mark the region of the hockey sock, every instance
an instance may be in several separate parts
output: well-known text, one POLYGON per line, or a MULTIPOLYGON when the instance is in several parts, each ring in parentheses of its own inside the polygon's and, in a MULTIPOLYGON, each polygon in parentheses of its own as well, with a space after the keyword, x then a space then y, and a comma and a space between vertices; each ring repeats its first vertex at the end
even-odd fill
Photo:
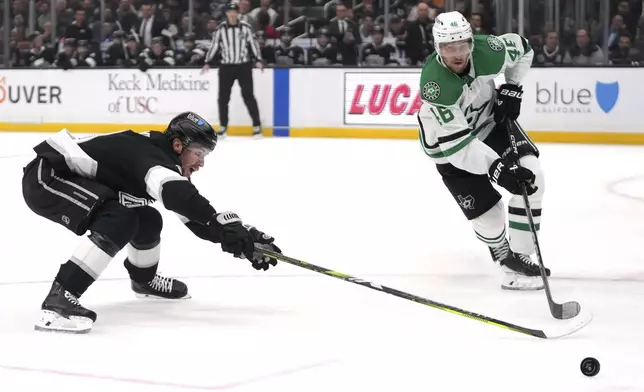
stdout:
POLYGON ((137 208, 136 211, 138 218, 138 230, 132 239, 126 247, 128 256, 124 264, 129 273, 131 280, 140 283, 147 283, 154 279, 160 258, 160 235, 163 225, 163 220, 161 215, 157 209, 147 206, 148 207, 137 208))
MULTIPOLYGON (((522 195, 514 195, 510 200, 508 210, 510 246, 513 251, 519 253, 529 255, 534 252, 534 246, 522 195)), ((521 158, 519 162, 522 166, 531 170, 535 175, 535 183, 538 188, 536 192, 528 197, 536 230, 539 231, 542 212, 542 201, 545 188, 544 178, 538 158, 532 155, 528 155, 521 158)))
POLYGON ((131 279, 132 280, 138 283, 146 283, 151 281, 155 277, 157 270, 160 257, 160 244, 158 243, 147 247, 132 243, 128 244, 127 249, 128 256, 124 263, 125 267, 128 271, 131 279))
POLYGON ((79 297, 85 292, 94 281, 98 278, 108 265, 118 250, 108 239, 97 233, 92 232, 89 236, 83 237, 70 259, 66 263, 62 264, 56 277, 56 279, 66 290, 79 297))
POLYGON ((502 246, 506 238, 505 215, 503 202, 500 199, 492 208, 480 216, 471 220, 471 223, 478 239, 491 248, 502 246))

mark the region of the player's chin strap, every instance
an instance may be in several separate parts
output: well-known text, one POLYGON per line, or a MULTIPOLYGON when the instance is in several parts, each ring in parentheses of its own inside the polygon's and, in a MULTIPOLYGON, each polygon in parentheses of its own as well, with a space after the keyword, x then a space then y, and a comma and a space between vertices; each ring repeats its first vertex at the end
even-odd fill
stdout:
MULTIPOLYGON (((521 185, 525 210, 539 266, 547 298, 552 316, 558 319, 569 319, 577 316, 581 311, 581 306, 577 301, 572 301, 561 304, 554 302, 549 285, 541 253, 531 208, 525 184, 521 185)), ((514 120, 506 119, 506 126, 512 150, 517 159, 516 164, 520 166, 518 149, 515 137, 515 134, 519 132, 519 126, 514 120)))
POLYGON ((454 314, 515 332, 540 338, 547 339, 557 338, 571 334, 585 327, 592 319, 593 316, 591 312, 585 317, 581 317, 574 322, 564 326, 558 326, 544 330, 531 329, 462 309, 449 305, 444 304, 428 299, 375 283, 322 267, 286 256, 280 253, 256 248, 256 251, 260 252, 266 256, 289 264, 366 287, 378 291, 454 314))

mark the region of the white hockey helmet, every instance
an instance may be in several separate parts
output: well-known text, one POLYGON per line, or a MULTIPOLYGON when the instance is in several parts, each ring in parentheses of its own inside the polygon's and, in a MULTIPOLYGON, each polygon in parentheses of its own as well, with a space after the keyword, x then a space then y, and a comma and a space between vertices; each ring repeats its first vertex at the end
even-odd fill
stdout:
POLYGON ((441 54, 440 48, 440 44, 444 44, 452 42, 463 41, 468 40, 472 43, 473 35, 471 25, 463 15, 457 11, 452 11, 439 14, 436 18, 433 27, 433 36, 435 48, 439 55, 441 54))

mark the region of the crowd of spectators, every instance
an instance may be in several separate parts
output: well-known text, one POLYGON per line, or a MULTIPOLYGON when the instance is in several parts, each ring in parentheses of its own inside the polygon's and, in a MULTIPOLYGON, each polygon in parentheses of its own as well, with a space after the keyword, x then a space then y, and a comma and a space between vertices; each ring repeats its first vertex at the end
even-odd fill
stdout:
MULTIPOLYGON (((15 67, 54 67, 63 68, 112 66, 127 67, 202 66, 213 32, 225 17, 224 8, 227 0, 104 0, 104 6, 97 0, 54 0, 55 10, 50 10, 51 0, 35 0, 30 11, 30 0, 12 0, 10 26, 0 26, 2 38, 9 27, 9 53, 2 53, 2 63, 15 67)), ((313 65, 360 66, 418 66, 433 52, 432 29, 434 18, 446 9, 448 3, 470 20, 475 34, 501 34, 519 29, 516 18, 512 19, 510 30, 502 30, 507 25, 496 20, 497 0, 419 0, 391 0, 389 12, 385 15, 383 0, 354 0, 336 1, 329 7, 324 4, 330 0, 281 0, 277 5, 268 0, 238 0, 241 18, 253 27, 267 65, 302 66, 313 65)), ((610 25, 606 30, 600 17, 600 0, 591 1, 583 20, 575 20, 576 13, 569 5, 576 2, 562 0, 561 19, 557 31, 551 23, 545 23, 544 4, 547 0, 528 2, 523 28, 535 52, 534 63, 543 66, 616 64, 636 66, 644 62, 644 19, 642 15, 642 0, 610 0, 610 25)))

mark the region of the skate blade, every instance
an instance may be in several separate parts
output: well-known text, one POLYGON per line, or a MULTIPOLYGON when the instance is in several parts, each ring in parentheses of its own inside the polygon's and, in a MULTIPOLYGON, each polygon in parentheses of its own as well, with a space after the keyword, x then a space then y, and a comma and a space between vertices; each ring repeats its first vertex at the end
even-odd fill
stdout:
POLYGON ((158 296, 150 294, 139 293, 135 293, 135 297, 140 299, 144 299, 165 300, 185 300, 190 299, 192 298, 190 294, 191 293, 189 293, 182 297, 176 298, 170 298, 158 296))
POLYGON ((521 285, 511 286, 501 285, 501 289, 511 291, 536 291, 543 290, 544 286, 543 285, 530 287, 531 286, 519 286, 521 285))
POLYGON ((93 326, 93 321, 85 317, 72 316, 68 318, 62 316, 54 312, 43 310, 40 318, 34 326, 35 331, 48 332, 68 333, 75 334, 84 334, 90 332, 93 326))

